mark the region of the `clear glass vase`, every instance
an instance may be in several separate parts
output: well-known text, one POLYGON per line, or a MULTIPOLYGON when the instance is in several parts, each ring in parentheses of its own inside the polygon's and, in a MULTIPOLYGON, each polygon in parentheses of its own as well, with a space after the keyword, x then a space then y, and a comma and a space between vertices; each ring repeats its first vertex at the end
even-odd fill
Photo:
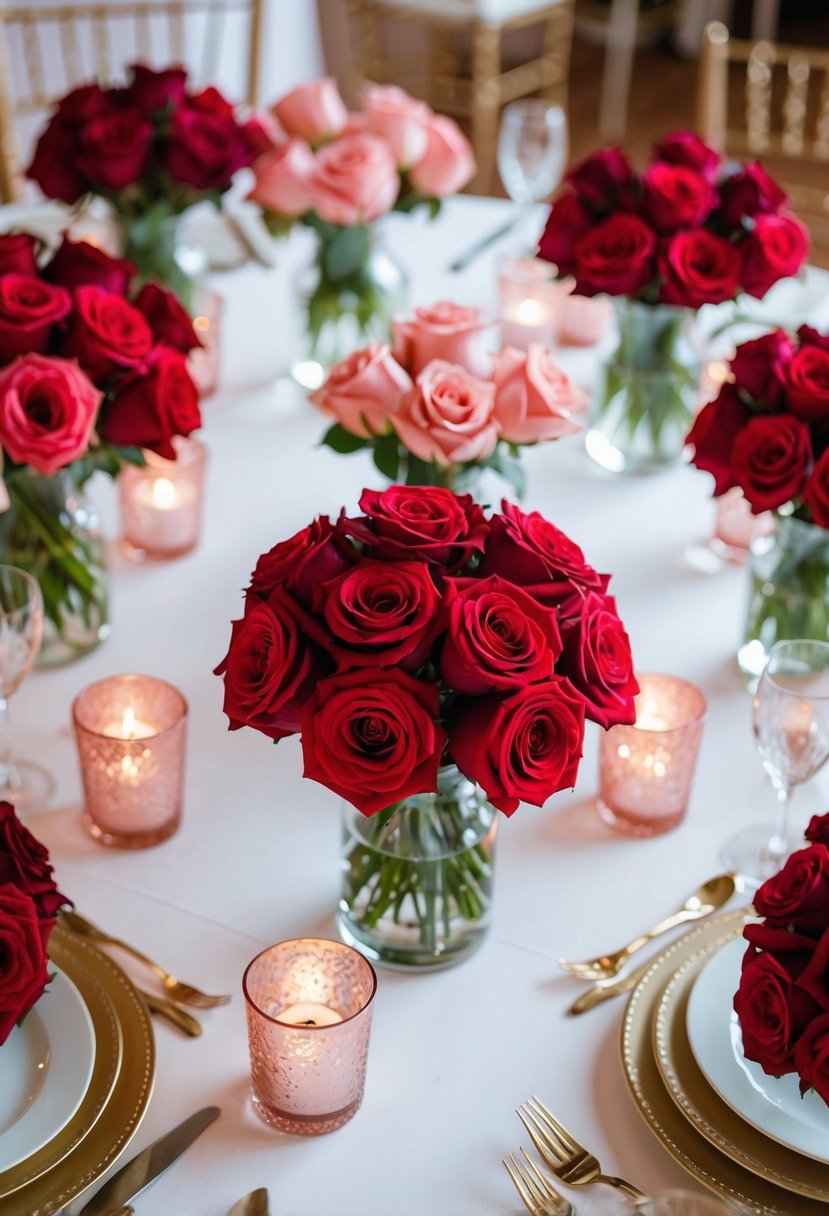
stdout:
POLYGON ((804 639, 829 641, 829 530, 791 516, 776 514, 773 533, 756 538, 751 544, 748 569, 750 578, 749 597, 743 643, 738 652, 738 663, 743 674, 753 679, 759 676, 775 643, 784 639, 804 639))
POLYGON ((10 508, 0 515, 0 561, 28 571, 39 583, 44 603, 44 633, 36 665, 48 667, 66 663, 96 648, 108 635, 108 588, 105 545, 97 513, 66 470, 49 477, 22 469, 7 479, 10 508))
POLYGON ((595 461, 611 472, 642 472, 658 469, 678 461, 698 403, 701 360, 691 335, 696 314, 693 310, 667 305, 649 305, 617 296, 614 301, 618 327, 618 342, 600 369, 591 401, 591 423, 586 438, 586 450, 595 461))
POLYGON ((157 217, 150 213, 130 221, 122 220, 123 243, 123 256, 135 263, 141 282, 156 282, 173 292, 192 317, 198 316, 202 309, 208 263, 207 254, 189 235, 184 215, 157 217))
POLYGON ((497 813, 477 786, 467 780, 454 765, 440 769, 438 793, 416 795, 367 818, 349 804, 344 805, 342 871, 339 924, 343 939, 374 961, 397 969, 430 970, 442 968, 464 959, 481 945, 490 920, 493 886, 494 845, 497 813))

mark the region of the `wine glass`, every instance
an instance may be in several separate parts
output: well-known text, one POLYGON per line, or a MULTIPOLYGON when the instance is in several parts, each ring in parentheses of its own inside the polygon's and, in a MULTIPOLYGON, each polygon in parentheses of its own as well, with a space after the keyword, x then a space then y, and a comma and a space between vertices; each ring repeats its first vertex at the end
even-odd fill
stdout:
POLYGON ((746 876, 762 880, 777 872, 792 851, 804 845, 801 837, 789 834, 789 809, 793 788, 813 776, 829 760, 829 642, 796 639, 779 641, 771 650, 753 698, 753 728, 756 747, 779 802, 774 824, 755 825, 740 832, 726 846, 725 854, 732 868, 746 876))
POLYGON ((503 109, 500 126, 497 157, 500 176, 509 197, 518 205, 516 222, 525 222, 532 214, 533 206, 548 199, 560 182, 565 169, 568 147, 567 118, 563 108, 540 99, 526 98, 511 102, 503 109))
POLYGON ((25 571, 9 565, 0 565, 0 799, 13 803, 18 813, 24 814, 42 806, 53 790, 54 784, 50 775, 38 765, 26 760, 16 762, 13 758, 8 700, 21 684, 30 670, 39 650, 42 638, 44 611, 40 589, 35 579, 25 571))

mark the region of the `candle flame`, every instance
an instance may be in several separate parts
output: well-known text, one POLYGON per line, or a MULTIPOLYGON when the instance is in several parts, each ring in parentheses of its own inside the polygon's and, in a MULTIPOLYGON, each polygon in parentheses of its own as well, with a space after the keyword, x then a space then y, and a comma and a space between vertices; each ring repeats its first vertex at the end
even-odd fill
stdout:
POLYGON ((175 504, 176 494, 176 488, 173 482, 169 478, 162 477, 156 479, 153 484, 153 504, 160 509, 169 509, 175 504))
POLYGON ((548 311, 544 304, 536 299, 524 299, 517 307, 517 319, 520 324, 530 327, 536 327, 548 320, 548 311))
POLYGON ((206 316, 200 315, 193 318, 193 328, 200 333, 206 333, 210 328, 210 319, 206 316))
POLYGON ((121 727, 122 737, 127 740, 136 739, 136 724, 135 713, 132 707, 130 706, 125 709, 121 727))

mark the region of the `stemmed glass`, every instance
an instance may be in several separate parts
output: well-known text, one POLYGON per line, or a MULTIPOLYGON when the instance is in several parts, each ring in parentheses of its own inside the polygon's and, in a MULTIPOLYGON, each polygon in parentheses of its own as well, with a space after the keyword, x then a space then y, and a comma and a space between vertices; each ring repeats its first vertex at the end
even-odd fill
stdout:
POLYGON ((745 876, 762 880, 777 872, 790 854, 804 844, 800 836, 790 836, 789 809, 793 788, 813 776, 829 760, 829 642, 796 639, 778 642, 772 649, 758 683, 753 702, 753 728, 756 747, 779 802, 774 824, 756 825, 739 832, 726 846, 725 855, 731 867, 745 876))
POLYGON ((13 761, 12 745, 8 700, 21 684, 30 670, 39 650, 42 638, 44 610, 40 588, 32 576, 14 566, 0 565, 0 799, 12 802, 19 813, 35 810, 44 804, 54 788, 51 776, 39 766, 29 761, 13 761))
POLYGON ((510 198, 518 205, 517 222, 525 222, 532 213, 533 205, 548 200, 563 176, 568 153, 568 131, 566 114, 562 108, 539 99, 525 98, 509 103, 503 110, 500 125, 497 161, 502 182, 510 198))

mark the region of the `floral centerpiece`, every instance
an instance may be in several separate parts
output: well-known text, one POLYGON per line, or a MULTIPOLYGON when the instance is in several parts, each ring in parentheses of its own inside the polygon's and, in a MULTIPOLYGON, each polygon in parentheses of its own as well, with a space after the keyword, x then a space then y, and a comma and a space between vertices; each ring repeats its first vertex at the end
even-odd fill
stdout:
POLYGON ((582 752, 585 716, 606 727, 634 720, 635 681, 629 643, 604 576, 588 565, 578 545, 537 513, 526 514, 506 501, 489 519, 472 499, 439 487, 395 487, 362 491, 360 516, 319 519, 259 558, 246 594, 244 616, 233 623, 229 652, 217 670, 224 677, 224 706, 231 730, 250 725, 275 741, 299 732, 306 774, 347 800, 340 927, 374 957, 402 965, 437 965, 457 959, 479 944, 490 914, 495 809, 511 816, 522 800, 540 806, 555 792, 574 785, 582 752))
POLYGON ((725 303, 742 292, 760 298, 781 278, 796 274, 806 259, 810 243, 804 226, 786 210, 786 194, 756 161, 742 166, 727 161, 690 131, 668 133, 641 175, 618 146, 590 155, 567 174, 568 189, 554 202, 539 248, 539 256, 556 264, 560 275, 574 275, 576 293, 590 297, 604 292, 614 298, 620 335, 593 400, 593 428, 588 438, 588 451, 601 463, 614 470, 657 466, 678 458, 698 400, 699 356, 691 340, 690 323, 702 305, 725 303))
POLYGON ((198 395, 186 367, 187 352, 198 344, 190 319, 173 294, 151 283, 132 294, 135 267, 86 243, 67 240, 41 268, 36 262, 37 242, 27 234, 0 236, 0 445, 4 507, 0 515, 0 561, 28 570, 40 583, 46 616, 41 662, 61 662, 94 647, 108 632, 107 593, 104 547, 95 515, 83 495, 84 484, 97 469, 114 477, 124 461, 143 463, 142 448, 174 460, 173 437, 190 433, 201 424, 198 395))
POLYGON ((455 490, 472 489, 478 474, 488 467, 505 478, 520 498, 524 493, 524 475, 519 459, 520 446, 557 439, 580 430, 571 415, 583 407, 583 396, 540 344, 531 344, 526 353, 508 346, 493 356, 482 349, 481 340, 486 328, 478 310, 444 302, 416 310, 411 320, 392 322, 396 344, 371 344, 330 369, 325 383, 310 398, 333 422, 322 442, 339 453, 370 448, 376 466, 390 481, 421 485, 441 485, 455 490))
POLYGON ((107 200, 123 232, 123 254, 135 264, 144 280, 156 280, 175 292, 192 314, 194 306, 192 272, 197 269, 183 252, 177 219, 193 205, 208 200, 218 206, 238 170, 250 164, 262 145, 257 122, 240 123, 231 104, 213 86, 194 92, 188 88, 186 69, 176 65, 159 71, 136 63, 126 86, 103 89, 98 83, 83 84, 69 92, 60 102, 39 139, 27 173, 47 196, 74 206, 93 195, 107 200))
POLYGON ((758 675, 773 644, 784 638, 829 639, 829 357, 829 338, 804 325, 794 336, 778 329, 739 346, 730 362, 730 375, 716 398, 701 410, 688 436, 695 466, 713 474, 716 497, 738 486, 754 513, 774 512, 774 533, 752 542, 751 585, 744 643, 738 655, 745 674, 758 675))
MULTIPOLYGON (((439 115, 395 86, 369 86, 362 92, 360 113, 349 114, 332 78, 297 87, 273 106, 272 114, 279 128, 274 147, 254 162, 255 185, 249 197, 260 204, 273 231, 282 234, 299 222, 316 233, 316 260, 308 281, 300 288, 307 319, 310 358, 322 366, 331 365, 368 341, 388 339, 390 315, 404 304, 405 280, 402 271, 379 245, 376 222, 392 210, 408 212, 422 204, 436 215, 442 198, 463 188, 476 170, 471 147, 453 119, 439 115)), ((317 388, 321 378, 307 384, 317 388)))
POLYGON ((12 1032, 43 994, 50 979, 48 967, 48 944, 58 909, 69 901, 59 892, 53 878, 47 850, 18 819, 13 807, 7 802, 0 802, 0 1047, 4 1044, 12 1032))

